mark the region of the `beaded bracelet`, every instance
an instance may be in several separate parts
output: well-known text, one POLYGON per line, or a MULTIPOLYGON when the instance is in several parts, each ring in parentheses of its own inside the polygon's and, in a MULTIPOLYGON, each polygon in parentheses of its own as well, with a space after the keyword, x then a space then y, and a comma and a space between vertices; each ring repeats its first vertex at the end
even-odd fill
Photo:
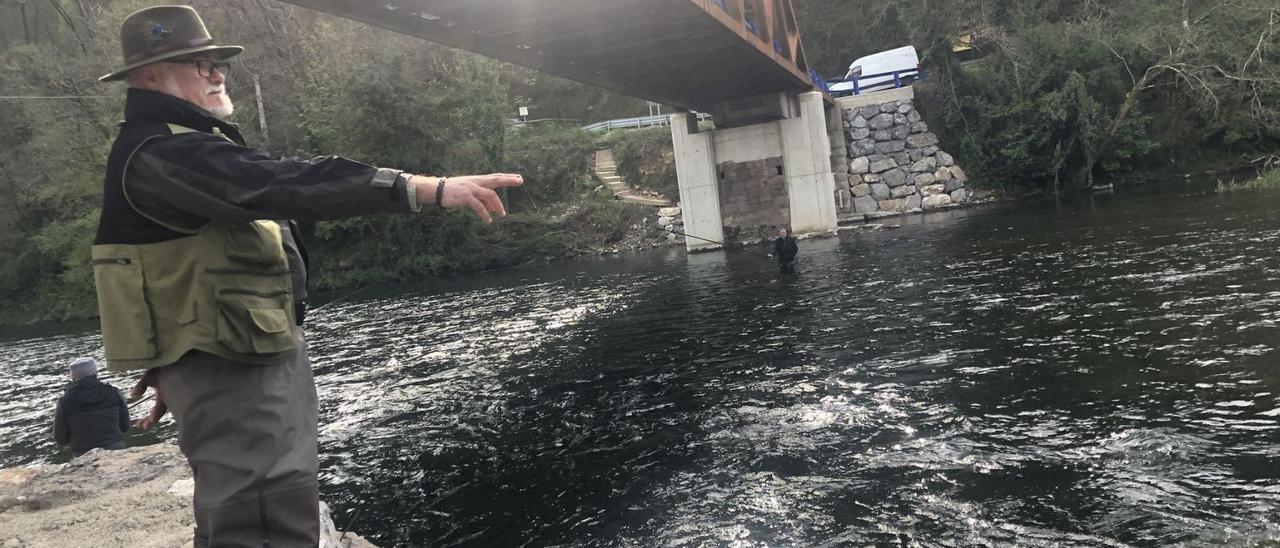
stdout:
POLYGON ((435 195, 436 204, 439 208, 444 209, 443 201, 444 188, 448 177, 438 177, 437 180, 436 197, 435 195))

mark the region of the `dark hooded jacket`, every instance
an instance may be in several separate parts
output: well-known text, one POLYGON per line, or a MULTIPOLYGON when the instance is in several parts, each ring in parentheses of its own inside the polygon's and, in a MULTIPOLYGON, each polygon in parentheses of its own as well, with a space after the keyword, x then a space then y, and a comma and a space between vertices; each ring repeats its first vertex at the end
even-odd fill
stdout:
POLYGON ((786 238, 780 237, 775 240, 775 255, 780 263, 786 265, 792 263, 795 259, 798 252, 798 246, 795 238, 789 235, 786 238))
POLYGON ((130 418, 128 408, 117 389, 98 380, 96 376, 90 376, 71 383, 59 401, 55 412, 54 431, 55 441, 61 445, 69 445, 74 456, 78 456, 94 448, 124 449, 124 432, 130 428, 130 418))

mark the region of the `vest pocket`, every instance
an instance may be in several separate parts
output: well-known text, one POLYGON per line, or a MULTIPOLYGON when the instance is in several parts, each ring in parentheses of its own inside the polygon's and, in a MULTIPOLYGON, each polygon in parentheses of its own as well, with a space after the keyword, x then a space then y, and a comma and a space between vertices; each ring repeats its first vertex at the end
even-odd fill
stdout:
POLYGON ((218 314, 217 323, 217 342, 233 353, 245 355, 268 355, 294 351, 297 347, 290 310, 292 305, 290 292, 286 290, 270 291, 258 291, 247 289, 225 289, 219 291, 216 300, 218 314))
POLYGON ((285 262, 280 225, 274 221, 268 220, 261 220, 248 223, 229 224, 225 226, 226 238, 226 258, 244 264, 284 267, 285 262))
POLYGON ((144 360, 154 358, 158 354, 153 319, 145 294, 143 271, 136 248, 120 246, 114 246, 103 253, 94 253, 92 264, 97 292, 105 357, 109 360, 144 360))

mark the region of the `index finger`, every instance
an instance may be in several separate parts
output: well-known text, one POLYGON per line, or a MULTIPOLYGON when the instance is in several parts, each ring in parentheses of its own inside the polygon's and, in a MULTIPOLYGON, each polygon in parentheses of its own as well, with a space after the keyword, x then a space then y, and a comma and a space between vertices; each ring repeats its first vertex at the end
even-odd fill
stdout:
POLYGON ((482 177, 477 183, 479 186, 490 189, 506 187, 513 187, 522 185, 524 181, 522 175, 516 174, 491 174, 482 177))

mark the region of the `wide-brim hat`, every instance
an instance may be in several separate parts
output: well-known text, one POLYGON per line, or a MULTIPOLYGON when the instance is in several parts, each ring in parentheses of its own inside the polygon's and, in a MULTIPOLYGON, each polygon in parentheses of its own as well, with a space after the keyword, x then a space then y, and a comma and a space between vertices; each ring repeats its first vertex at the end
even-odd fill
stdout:
POLYGON ((121 26, 121 41, 124 66, 98 79, 102 82, 121 80, 131 70, 145 65, 198 53, 210 52, 219 61, 242 53, 243 47, 234 45, 224 46, 215 44, 198 13, 189 6, 157 6, 137 11, 127 17, 121 26))

